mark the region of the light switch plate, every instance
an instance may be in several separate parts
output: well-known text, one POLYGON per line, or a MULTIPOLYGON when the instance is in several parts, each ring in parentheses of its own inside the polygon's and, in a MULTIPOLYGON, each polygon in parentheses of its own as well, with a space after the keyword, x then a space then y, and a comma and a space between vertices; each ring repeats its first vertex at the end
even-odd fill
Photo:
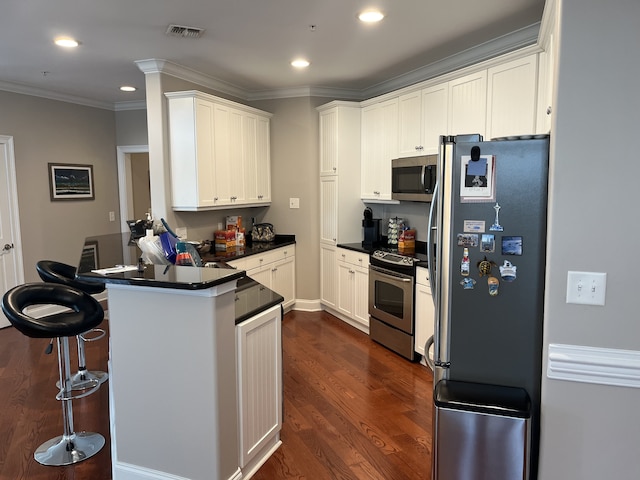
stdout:
POLYGON ((604 306, 606 293, 606 273, 592 272, 582 272, 568 271, 567 286, 566 303, 593 305, 604 306))
POLYGON ((290 198, 289 205, 290 203, 290 209, 299 209, 300 207, 299 203, 301 199, 297 198, 290 198))

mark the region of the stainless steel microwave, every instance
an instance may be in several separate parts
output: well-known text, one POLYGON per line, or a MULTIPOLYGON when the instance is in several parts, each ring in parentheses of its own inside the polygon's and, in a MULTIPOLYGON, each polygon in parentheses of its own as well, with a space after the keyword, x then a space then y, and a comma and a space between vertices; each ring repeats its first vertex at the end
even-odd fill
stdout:
POLYGON ((426 155, 422 156, 392 159, 392 199, 399 200, 421 202, 431 202, 437 178, 436 166, 438 155, 426 155))

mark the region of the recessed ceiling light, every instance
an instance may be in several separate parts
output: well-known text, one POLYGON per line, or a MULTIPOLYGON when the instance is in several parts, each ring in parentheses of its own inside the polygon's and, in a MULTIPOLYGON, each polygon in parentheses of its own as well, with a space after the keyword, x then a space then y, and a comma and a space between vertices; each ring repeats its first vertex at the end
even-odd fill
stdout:
POLYGON ((359 14, 358 18, 363 22, 369 23, 373 23, 381 21, 384 17, 384 13, 383 15, 380 11, 373 11, 369 10, 371 11, 366 11, 359 14))
POLYGON ((124 85, 120 87, 120 90, 124 92, 133 92, 137 90, 137 88, 133 86, 124 85))
POLYGON ((310 64, 310 62, 306 60, 302 59, 297 59, 293 61, 292 60, 291 64, 293 67, 300 68, 305 68, 309 66, 310 64))
POLYGON ((62 47, 70 48, 77 47, 80 43, 74 39, 67 37, 59 37, 54 40, 55 44, 62 47))

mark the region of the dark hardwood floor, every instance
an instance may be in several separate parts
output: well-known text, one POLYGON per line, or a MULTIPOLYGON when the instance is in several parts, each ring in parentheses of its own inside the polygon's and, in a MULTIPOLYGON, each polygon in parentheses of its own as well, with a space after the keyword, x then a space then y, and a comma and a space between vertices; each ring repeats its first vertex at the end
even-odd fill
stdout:
MULTIPOLYGON (((283 444, 252 478, 259 480, 301 479, 316 480, 331 479, 430 480, 432 404, 432 377, 428 368, 407 361, 373 342, 367 336, 325 312, 289 312, 283 321, 284 421, 281 436, 283 444)), ((0 329, 0 479, 61 480, 107 480, 111 478, 110 463, 108 407, 108 389, 103 387, 93 395, 74 401, 74 417, 76 430, 98 431, 106 437, 107 445, 94 457, 70 467, 44 467, 34 461, 33 452, 44 441, 62 433, 61 405, 56 400, 57 354, 45 355, 46 340, 29 339, 12 328, 0 329)), ((107 340, 87 344, 87 365, 93 369, 107 370, 107 340)))

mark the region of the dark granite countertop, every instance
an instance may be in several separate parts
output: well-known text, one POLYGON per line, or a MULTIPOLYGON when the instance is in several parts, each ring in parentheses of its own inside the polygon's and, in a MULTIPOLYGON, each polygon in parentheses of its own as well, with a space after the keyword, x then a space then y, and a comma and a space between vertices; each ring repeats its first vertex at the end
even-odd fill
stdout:
POLYGON ((144 271, 140 272, 136 269, 120 272, 110 273, 105 275, 92 272, 92 270, 137 265, 141 252, 137 245, 130 241, 130 233, 121 233, 86 238, 76 276, 82 280, 95 282, 191 290, 200 290, 223 284, 230 281, 239 279, 245 276, 245 272, 241 270, 219 268, 165 265, 146 265, 144 271))
POLYGON ((277 234, 273 242, 254 242, 248 243, 245 247, 224 251, 212 251, 206 254, 202 255, 202 260, 205 262, 231 261, 236 259, 262 253, 271 250, 285 246, 295 244, 295 235, 283 235, 277 234))
POLYGON ((236 325, 243 322, 265 310, 284 302, 284 298, 280 295, 254 280, 249 277, 244 277, 238 281, 235 299, 235 313, 236 317, 235 321, 236 325))
MULTIPOLYGON (((337 247, 346 249, 362 253, 371 254, 374 250, 383 249, 390 251, 394 251, 394 249, 389 247, 385 244, 373 246, 371 245, 365 245, 360 242, 358 243, 352 243, 338 244, 337 247)), ((416 246, 415 253, 410 255, 421 261, 420 266, 426 266, 428 260, 426 253, 426 242, 417 241, 416 246)))

